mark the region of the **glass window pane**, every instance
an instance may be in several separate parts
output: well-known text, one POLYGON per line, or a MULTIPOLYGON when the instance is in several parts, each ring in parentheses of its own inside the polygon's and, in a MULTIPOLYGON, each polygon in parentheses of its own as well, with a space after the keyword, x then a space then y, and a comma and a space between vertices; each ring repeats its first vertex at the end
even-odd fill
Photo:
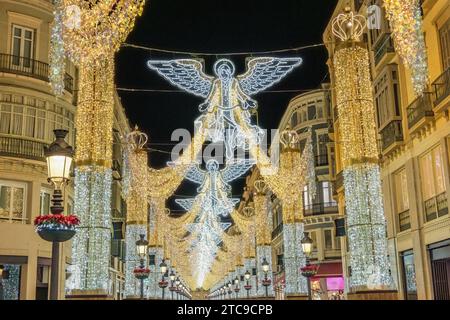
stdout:
POLYGON ((22 31, 20 28, 16 27, 14 27, 14 36, 17 37, 21 37, 22 31))
POLYGON ((0 133, 10 133, 11 114, 10 112, 1 112, 0 115, 0 133))
POLYGON ((434 181, 434 176, 432 166, 432 153, 430 152, 420 158, 420 171, 421 177, 422 191, 424 199, 425 200, 432 198, 435 194, 434 181))
POLYGON ((441 151, 441 147, 439 146, 433 150, 434 159, 435 159, 434 163, 435 167, 436 188, 436 193, 439 194, 445 191, 444 172, 443 161, 441 151))
POLYGON ((325 249, 329 250, 332 249, 332 230, 326 229, 325 231, 324 229, 325 243, 325 249))
POLYGON ((23 216, 24 198, 24 189, 15 187, 13 189, 13 195, 12 212, 13 218, 20 218, 20 220, 23 216))
POLYGON ((7 186, 0 186, 0 217, 8 217, 8 219, 10 215, 11 197, 11 188, 7 186))

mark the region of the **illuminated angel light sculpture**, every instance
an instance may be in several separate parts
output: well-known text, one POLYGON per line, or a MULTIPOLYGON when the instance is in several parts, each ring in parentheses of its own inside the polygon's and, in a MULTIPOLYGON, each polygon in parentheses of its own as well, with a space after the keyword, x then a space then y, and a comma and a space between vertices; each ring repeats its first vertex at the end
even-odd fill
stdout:
POLYGON ((168 80, 174 85, 195 95, 206 99, 198 108, 203 114, 195 122, 203 130, 207 132, 208 139, 213 142, 223 142, 225 146, 227 159, 231 159, 233 155, 233 150, 238 147, 246 149, 245 141, 249 139, 259 142, 263 136, 263 132, 257 125, 251 125, 252 132, 251 136, 241 130, 236 118, 236 108, 241 109, 243 119, 249 126, 251 122, 251 115, 250 110, 257 108, 257 102, 250 97, 270 87, 278 82, 302 62, 302 58, 285 58, 261 57, 250 59, 247 64, 247 70, 243 75, 235 76, 235 66, 230 60, 220 59, 214 65, 215 78, 204 73, 202 63, 193 59, 184 59, 163 61, 159 60, 152 60, 148 61, 149 68, 156 71, 163 77, 168 80), (213 113, 214 117, 208 121, 204 121, 207 114, 213 113))
MULTIPOLYGON (((236 159, 228 162, 224 169, 219 170, 219 165, 218 161, 214 159, 209 159, 206 164, 206 171, 201 169, 198 165, 192 165, 186 173, 185 178, 195 183, 200 185, 198 189, 199 197, 203 197, 202 204, 205 210, 213 211, 217 216, 228 216, 234 208, 235 204, 239 202, 239 198, 231 198, 228 196, 231 191, 231 187, 228 183, 243 175, 246 172, 254 165, 254 161, 247 159, 236 159)), ((177 199, 176 202, 186 210, 190 210, 195 199, 177 199)))

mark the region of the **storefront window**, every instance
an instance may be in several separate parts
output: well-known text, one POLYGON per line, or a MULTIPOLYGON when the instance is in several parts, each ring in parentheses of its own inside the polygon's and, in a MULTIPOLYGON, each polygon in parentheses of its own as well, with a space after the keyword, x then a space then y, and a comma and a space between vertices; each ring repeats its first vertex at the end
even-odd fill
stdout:
POLYGON ((25 212, 26 184, 7 181, 0 181, 0 221, 19 222, 25 223, 26 221, 25 212))

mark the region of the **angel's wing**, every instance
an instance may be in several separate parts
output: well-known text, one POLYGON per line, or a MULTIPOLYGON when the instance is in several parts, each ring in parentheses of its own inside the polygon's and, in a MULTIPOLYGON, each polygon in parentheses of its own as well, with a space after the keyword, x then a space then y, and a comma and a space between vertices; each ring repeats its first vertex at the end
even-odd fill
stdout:
POLYGON ((187 171, 185 175, 185 178, 193 182, 198 184, 202 184, 204 182, 205 178, 205 172, 200 169, 198 165, 191 165, 187 171))
POLYGON ((232 181, 242 175, 250 169, 255 163, 255 161, 251 159, 235 159, 235 160, 228 162, 226 167, 223 169, 221 171, 223 181, 227 183, 232 181))
POLYGON ((175 202, 179 205, 185 210, 188 211, 192 209, 195 199, 196 198, 187 198, 185 199, 176 199, 175 202))
POLYGON ((177 60, 149 60, 147 64, 149 68, 158 72, 163 77, 179 88, 198 96, 205 98, 207 98, 211 90, 214 78, 205 74, 203 71, 203 66, 201 62, 193 59, 179 59, 177 60))
POLYGON ((302 63, 302 58, 287 58, 265 57, 261 57, 259 58, 254 58, 249 60, 247 64, 247 70, 244 74, 237 76, 241 88, 245 94, 252 95, 266 89, 279 81, 296 67, 302 63))

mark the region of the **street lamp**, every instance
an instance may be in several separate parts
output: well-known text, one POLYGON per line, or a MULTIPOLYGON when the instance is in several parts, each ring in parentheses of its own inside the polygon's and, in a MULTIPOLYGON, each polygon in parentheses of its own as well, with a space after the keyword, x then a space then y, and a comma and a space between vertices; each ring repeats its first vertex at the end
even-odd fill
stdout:
POLYGON ((308 298, 310 300, 312 299, 311 290, 311 283, 310 278, 314 275, 316 274, 317 270, 316 268, 311 266, 310 263, 310 257, 313 247, 313 241, 309 236, 305 231, 303 239, 301 241, 301 246, 306 258, 306 266, 302 268, 301 267, 302 275, 307 278, 308 298))
POLYGON ((268 277, 269 268, 269 264, 264 256, 263 260, 262 264, 261 264, 263 272, 264 272, 265 276, 262 282, 262 283, 265 288, 265 292, 267 298, 268 296, 268 287, 271 283, 271 281, 268 277))
MULTIPOLYGON (((50 207, 51 215, 62 214, 64 209, 63 202, 62 188, 70 179, 70 170, 74 152, 72 147, 65 140, 68 131, 61 129, 52 130, 56 138, 48 147, 44 147, 44 156, 46 157, 48 173, 48 181, 54 183, 54 190, 52 198, 52 206, 50 207)), ((37 223, 37 232, 43 239, 52 242, 51 282, 50 293, 50 300, 58 300, 59 261, 60 242, 64 242, 72 238, 75 234, 75 228, 57 228, 52 230, 48 228, 40 227, 37 223)))
POLYGON ((228 290, 229 299, 231 299, 232 291, 232 284, 230 280, 227 284, 228 290))
POLYGON ((171 283, 169 289, 171 292, 171 299, 173 300, 174 296, 173 298, 173 293, 175 290, 174 283, 176 276, 172 268, 170 275, 169 275, 171 283))
POLYGON ((239 279, 236 275, 236 278, 234 280, 235 287, 234 289, 236 297, 237 300, 238 298, 238 293, 240 290, 239 283, 239 279))
POLYGON ((249 283, 249 280, 251 276, 250 271, 249 273, 248 269, 244 275, 246 281, 246 285, 244 287, 247 292, 247 298, 249 298, 249 291, 250 291, 252 287, 249 283))
POLYGON ((163 259, 160 265, 159 265, 162 276, 162 278, 160 282, 159 281, 159 286, 162 290, 162 298, 164 301, 165 289, 168 284, 166 280, 165 282, 165 275, 167 271, 167 265, 163 259))
POLYGON ((179 292, 180 280, 178 276, 175 281, 176 289, 177 287, 176 291, 177 297, 177 301, 179 298, 179 292))
POLYGON ((145 260, 147 255, 149 242, 145 239, 145 234, 140 234, 139 236, 140 238, 136 241, 135 246, 136 244, 136 253, 140 260, 140 264, 139 269, 142 272, 135 272, 135 277, 140 280, 140 299, 144 299, 144 279, 148 278, 149 271, 148 273, 146 268, 145 267, 145 260))

